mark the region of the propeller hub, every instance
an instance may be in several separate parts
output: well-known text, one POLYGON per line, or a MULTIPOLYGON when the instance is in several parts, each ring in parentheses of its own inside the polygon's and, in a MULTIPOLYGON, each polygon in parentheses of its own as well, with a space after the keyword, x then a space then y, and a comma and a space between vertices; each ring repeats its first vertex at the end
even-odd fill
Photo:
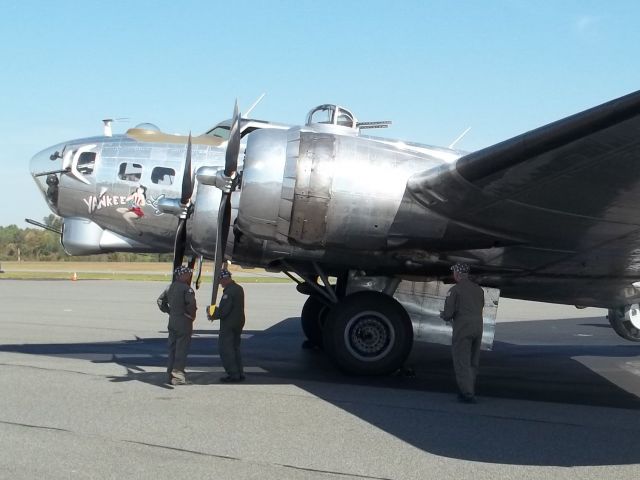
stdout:
POLYGON ((178 216, 186 215, 188 207, 188 204, 184 206, 181 202, 181 199, 175 198, 169 198, 165 197, 160 199, 157 204, 158 210, 164 213, 173 215, 178 216))

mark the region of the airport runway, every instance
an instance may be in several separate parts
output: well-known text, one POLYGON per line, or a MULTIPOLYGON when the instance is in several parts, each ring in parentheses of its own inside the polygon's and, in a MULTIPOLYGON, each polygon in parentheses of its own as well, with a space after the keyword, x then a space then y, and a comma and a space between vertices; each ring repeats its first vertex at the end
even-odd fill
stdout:
MULTIPOLYGON (((163 384, 167 318, 158 311, 154 301, 164 286, 160 283, 100 281, 0 281, 0 479, 246 479, 568 479, 640 479, 640 345, 620 340, 608 326, 603 311, 501 299, 494 351, 482 354, 478 405, 457 404, 449 349, 424 343, 415 347, 409 362, 416 372, 416 377, 354 378, 339 374, 320 351, 300 349, 303 338, 297 318, 304 300, 290 284, 245 284, 248 321, 243 342, 248 379, 244 384, 226 385, 217 382, 222 371, 217 353, 217 327, 199 315, 188 368, 192 385, 173 388, 163 384)), ((208 286, 197 294, 202 307, 207 303, 208 286)))

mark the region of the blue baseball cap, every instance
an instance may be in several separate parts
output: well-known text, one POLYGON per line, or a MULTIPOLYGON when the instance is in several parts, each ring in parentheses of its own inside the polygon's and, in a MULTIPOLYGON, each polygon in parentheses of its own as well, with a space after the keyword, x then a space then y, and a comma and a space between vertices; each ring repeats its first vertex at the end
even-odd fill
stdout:
POLYGON ((220 271, 219 275, 219 279, 227 278, 231 278, 232 276, 231 272, 228 270, 224 269, 220 271))

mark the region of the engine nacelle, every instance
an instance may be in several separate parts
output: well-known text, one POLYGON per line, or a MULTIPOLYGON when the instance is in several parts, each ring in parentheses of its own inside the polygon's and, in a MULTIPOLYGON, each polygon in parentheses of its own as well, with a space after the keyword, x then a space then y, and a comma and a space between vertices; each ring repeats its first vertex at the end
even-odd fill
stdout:
POLYGON ((252 133, 248 140, 244 163, 241 198, 239 207, 238 226, 244 233, 262 239, 297 245, 307 248, 320 248, 335 246, 345 249, 369 250, 385 248, 389 231, 402 201, 408 177, 415 169, 415 154, 358 137, 311 131, 299 128, 286 130, 263 130, 252 133))

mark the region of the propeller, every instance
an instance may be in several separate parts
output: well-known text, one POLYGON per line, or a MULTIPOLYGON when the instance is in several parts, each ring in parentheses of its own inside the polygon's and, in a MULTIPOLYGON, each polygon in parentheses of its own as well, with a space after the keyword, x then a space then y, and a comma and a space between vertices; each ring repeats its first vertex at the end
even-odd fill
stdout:
POLYGON ((241 118, 236 99, 229 138, 225 154, 225 166, 223 176, 217 185, 222 191, 218 215, 216 242, 214 258, 213 284, 211 302, 207 310, 208 317, 211 319, 215 310, 218 290, 219 288, 219 274, 221 270, 230 226, 231 214, 231 194, 235 187, 235 180, 237 177, 237 166, 241 140, 240 129, 240 122, 241 118))
POLYGON ((196 278, 195 282, 195 286, 197 290, 200 288, 201 284, 202 276, 203 260, 203 256, 198 256, 197 261, 198 265, 196 278))
POLYGON ((185 166, 183 174, 181 195, 180 202, 184 209, 183 213, 180 215, 175 237, 174 247, 173 270, 182 264, 187 242, 187 230, 186 225, 189 214, 188 209, 190 205, 190 201, 193 191, 193 182, 191 170, 191 156, 192 146, 191 133, 189 133, 186 156, 185 166))

